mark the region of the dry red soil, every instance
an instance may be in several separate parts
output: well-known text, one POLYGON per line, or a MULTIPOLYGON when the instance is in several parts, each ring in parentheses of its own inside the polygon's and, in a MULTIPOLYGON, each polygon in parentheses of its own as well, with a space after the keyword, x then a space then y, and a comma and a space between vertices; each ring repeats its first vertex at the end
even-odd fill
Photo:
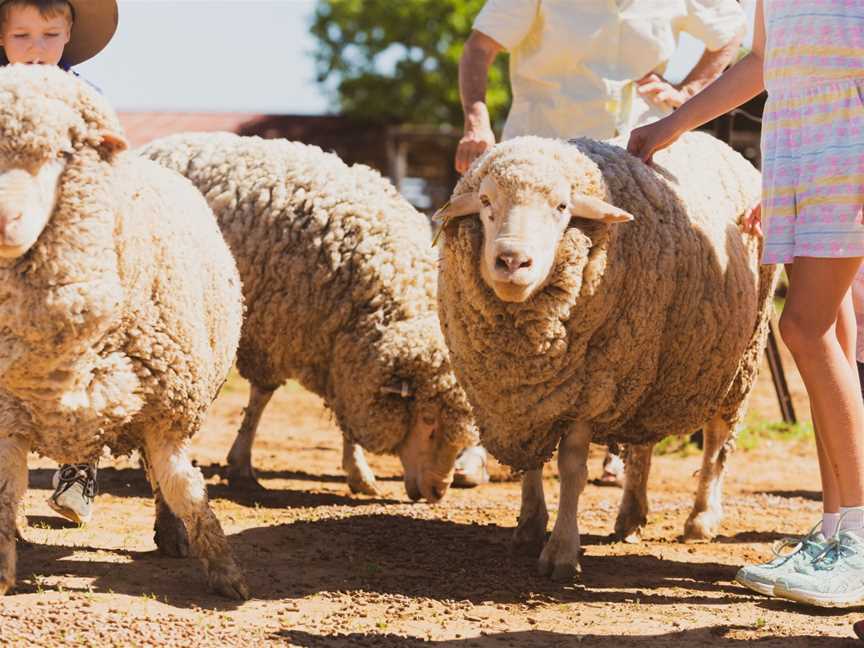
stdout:
MULTIPOLYGON (((761 646, 853 646, 851 622, 864 615, 864 610, 818 611, 753 594, 732 582, 739 565, 769 558, 771 544, 785 535, 805 532, 821 515, 813 441, 763 441, 754 449, 733 454, 725 487, 726 518, 719 537, 711 544, 685 544, 678 541, 695 489, 699 455, 668 454, 655 458, 650 488, 652 511, 641 545, 610 542, 609 537, 621 491, 589 485, 579 506, 585 552, 582 583, 565 587, 535 575, 533 557, 509 555, 509 540, 519 508, 519 484, 503 479, 477 489, 451 491, 441 505, 411 504, 404 495, 398 462, 388 457, 369 457, 382 489, 379 498, 351 497, 340 471, 340 436, 319 399, 291 385, 280 391, 265 416, 253 459, 267 492, 246 496, 231 493, 220 468, 238 426, 247 393, 245 384, 235 377, 217 401, 205 428, 194 441, 193 454, 207 477, 212 502, 248 578, 254 599, 241 604, 207 594, 204 576, 195 561, 160 558, 152 540, 153 506, 146 481, 132 460, 102 462, 96 513, 92 524, 78 529, 54 517, 46 503, 53 463, 33 457, 26 505, 28 546, 21 546, 17 589, 0 601, 0 645, 216 646, 223 645, 496 647, 501 646, 736 646, 758 641, 761 646)), ((772 421, 779 416, 766 368, 752 408, 754 415, 772 421)), ((546 487, 552 518, 557 512, 557 478, 549 465, 546 487)), ((800 418, 809 418, 798 379, 792 379, 800 418)), ((600 449, 589 465, 592 478, 600 471, 600 449)))

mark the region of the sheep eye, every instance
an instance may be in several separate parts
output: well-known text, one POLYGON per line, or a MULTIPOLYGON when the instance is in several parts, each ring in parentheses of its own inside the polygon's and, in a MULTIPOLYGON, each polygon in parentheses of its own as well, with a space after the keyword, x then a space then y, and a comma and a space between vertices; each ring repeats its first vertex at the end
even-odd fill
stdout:
POLYGON ((487 196, 481 194, 480 199, 481 204, 485 207, 489 207, 491 206, 491 202, 487 196))
POLYGON ((556 208, 559 212, 563 213, 567 211, 569 206, 565 203, 560 203, 556 208))

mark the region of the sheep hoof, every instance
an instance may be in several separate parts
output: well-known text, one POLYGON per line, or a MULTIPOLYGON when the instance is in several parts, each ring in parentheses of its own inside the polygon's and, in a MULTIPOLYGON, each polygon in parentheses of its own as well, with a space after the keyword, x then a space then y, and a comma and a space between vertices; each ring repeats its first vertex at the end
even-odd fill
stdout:
POLYGON ((532 558, 536 558, 541 552, 546 542, 546 530, 548 519, 546 516, 533 516, 525 519, 520 518, 518 525, 514 532, 511 542, 511 553, 515 556, 524 556, 532 558))
POLYGON ((15 583, 14 554, 10 557, 9 555, 4 556, 0 554, 0 596, 5 595, 8 591, 12 589, 15 583))
POLYGON ((571 582, 578 581, 581 576, 581 567, 579 561, 580 552, 577 547, 575 555, 569 555, 574 553, 563 547, 557 547, 552 539, 543 550, 538 563, 538 573, 542 576, 550 576, 554 582, 571 582))
POLYGON ((683 540, 686 542, 699 542, 710 541, 716 536, 719 525, 720 515, 709 511, 705 511, 698 514, 692 515, 687 521, 684 529, 683 540))
POLYGON ((380 494, 374 479, 370 480, 365 479, 362 477, 349 475, 347 481, 350 491, 354 494, 359 494, 372 496, 376 496, 380 494))
POLYGON ((579 564, 569 564, 565 563, 561 564, 555 565, 551 575, 551 579, 556 582, 568 583, 578 581, 581 576, 581 568, 579 564))
POLYGON ((646 523, 644 518, 640 520, 632 521, 619 518, 616 522, 613 538, 618 541, 630 544, 639 544, 642 540, 642 531, 646 523))
POLYGON ((250 597, 249 589, 242 574, 239 570, 237 566, 233 564, 226 565, 214 566, 209 573, 209 584, 211 589, 218 594, 227 598, 238 600, 248 600, 250 597))
POLYGON ((229 487, 232 491, 243 492, 249 492, 262 491, 266 490, 252 474, 233 474, 229 472, 228 479, 229 487))
POLYGON ((629 544, 640 544, 642 541, 642 527, 638 527, 632 530, 624 532, 619 532, 617 529, 612 536, 613 541, 629 544))
POLYGON ((181 520, 169 512, 158 515, 154 529, 154 540, 160 553, 166 556, 176 558, 187 558, 190 554, 189 540, 185 526, 181 520))
POLYGON ((540 561, 537 565, 537 572, 542 576, 548 576, 557 583, 571 583, 579 581, 582 576, 582 568, 578 560, 570 560, 554 563, 544 560, 541 556, 540 561))

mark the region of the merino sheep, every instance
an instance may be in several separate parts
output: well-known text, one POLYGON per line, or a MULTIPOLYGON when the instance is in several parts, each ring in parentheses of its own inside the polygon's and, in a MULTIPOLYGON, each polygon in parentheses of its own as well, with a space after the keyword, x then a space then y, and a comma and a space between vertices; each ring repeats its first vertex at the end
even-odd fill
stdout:
POLYGON ((236 267, 208 206, 190 183, 158 166, 128 153, 117 116, 97 92, 68 73, 49 66, 10 66, 0 69, 0 457, 0 595, 14 585, 16 513, 27 487, 27 453, 31 450, 64 463, 95 461, 106 444, 115 454, 140 449, 146 460, 157 507, 156 542, 165 553, 192 553, 203 561, 211 587, 226 597, 248 598, 248 590, 221 527, 209 506, 203 477, 187 458, 187 439, 197 430, 233 363, 242 322, 242 299, 236 267))
POLYGON ((188 177, 202 192, 215 213, 238 264, 248 311, 238 351, 238 370, 253 386, 239 434, 228 457, 231 482, 255 486, 250 453, 259 419, 274 390, 291 378, 322 397, 333 411, 344 434, 343 465, 353 492, 376 493, 375 480, 360 447, 376 453, 397 453, 402 460, 408 496, 437 501, 447 492, 458 452, 477 437, 469 405, 452 372, 436 312, 436 265, 428 223, 380 174, 363 165, 347 166, 335 155, 322 152, 319 148, 289 141, 204 133, 170 136, 147 145, 140 153, 188 177))
POLYGON ((690 134, 656 156, 654 170, 613 144, 581 139, 568 143, 530 136, 499 144, 478 160, 455 188, 452 201, 441 212, 445 234, 439 277, 439 310, 454 369, 474 408, 483 443, 501 462, 524 471, 522 510, 514 541, 533 546, 543 541, 548 517, 542 490, 541 467, 558 448, 561 485, 559 517, 539 559, 540 571, 565 580, 579 572, 578 499, 586 480, 586 455, 590 440, 628 443, 629 460, 625 491, 615 530, 625 536, 644 523, 647 507, 645 488, 653 443, 668 435, 687 434, 705 425, 706 446, 696 503, 685 530, 690 537, 711 537, 721 516, 720 485, 727 443, 753 385, 766 338, 776 271, 758 263, 760 241, 738 231, 739 218, 759 197, 759 172, 729 147, 706 134, 690 134))

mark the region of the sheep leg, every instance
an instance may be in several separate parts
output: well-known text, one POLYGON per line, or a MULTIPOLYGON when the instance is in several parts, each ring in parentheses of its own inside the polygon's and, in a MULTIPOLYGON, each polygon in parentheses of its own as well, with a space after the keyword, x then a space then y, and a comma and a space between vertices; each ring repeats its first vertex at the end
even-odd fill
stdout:
POLYGON ((587 482, 587 460, 592 432, 588 423, 576 423, 561 441, 558 450, 558 460, 560 479, 560 498, 558 515, 551 536, 541 554, 538 565, 540 575, 551 575, 555 581, 573 581, 581 571, 580 562, 581 551, 578 524, 578 500, 587 482))
POLYGON ((5 594, 15 585, 16 564, 17 513, 26 491, 28 478, 27 465, 27 454, 29 450, 29 440, 20 436, 0 438, 0 596, 5 594))
POLYGON ((158 483, 146 461, 145 452, 141 449, 140 454, 142 464, 151 486, 155 502, 156 516, 154 526, 154 541, 160 553, 169 557, 184 558, 189 556, 189 541, 187 532, 183 523, 171 510, 165 501, 158 483))
POLYGON ((188 459, 186 442, 169 441, 162 435, 152 432, 147 434, 145 441, 147 462, 166 504, 183 522, 188 533, 190 554, 202 560, 211 589, 229 598, 244 599, 249 598, 249 591, 242 574, 235 561, 228 542, 217 519, 209 506, 206 488, 202 474, 188 459))
POLYGON ((625 472, 624 489, 615 526, 615 536, 625 542, 634 543, 641 541, 641 532, 647 521, 648 510, 647 485, 649 475, 654 444, 641 444, 637 445, 628 445, 625 451, 625 472))
POLYGON ((542 468, 526 471, 521 478, 522 503, 517 526, 512 539, 512 553, 536 558, 541 551, 546 539, 546 532, 548 521, 548 515, 543 487, 542 474, 542 468))
POLYGON ((370 495, 378 495, 378 491, 375 476, 367 462, 362 447, 347 438, 343 435, 342 467, 347 476, 347 482, 352 493, 370 495))
POLYGON ((251 463, 251 453, 258 426, 265 408, 273 395, 275 388, 270 389, 257 386, 253 383, 251 387, 249 401, 244 411, 244 417, 236 438, 230 450, 227 458, 229 487, 235 490, 264 490, 257 480, 251 463))
POLYGON ((722 479, 728 452, 727 444, 732 432, 730 425, 720 417, 715 417, 704 427, 703 461, 699 476, 699 483, 693 509, 685 525, 684 534, 684 541, 709 540, 715 536, 723 515, 722 502, 722 479))

